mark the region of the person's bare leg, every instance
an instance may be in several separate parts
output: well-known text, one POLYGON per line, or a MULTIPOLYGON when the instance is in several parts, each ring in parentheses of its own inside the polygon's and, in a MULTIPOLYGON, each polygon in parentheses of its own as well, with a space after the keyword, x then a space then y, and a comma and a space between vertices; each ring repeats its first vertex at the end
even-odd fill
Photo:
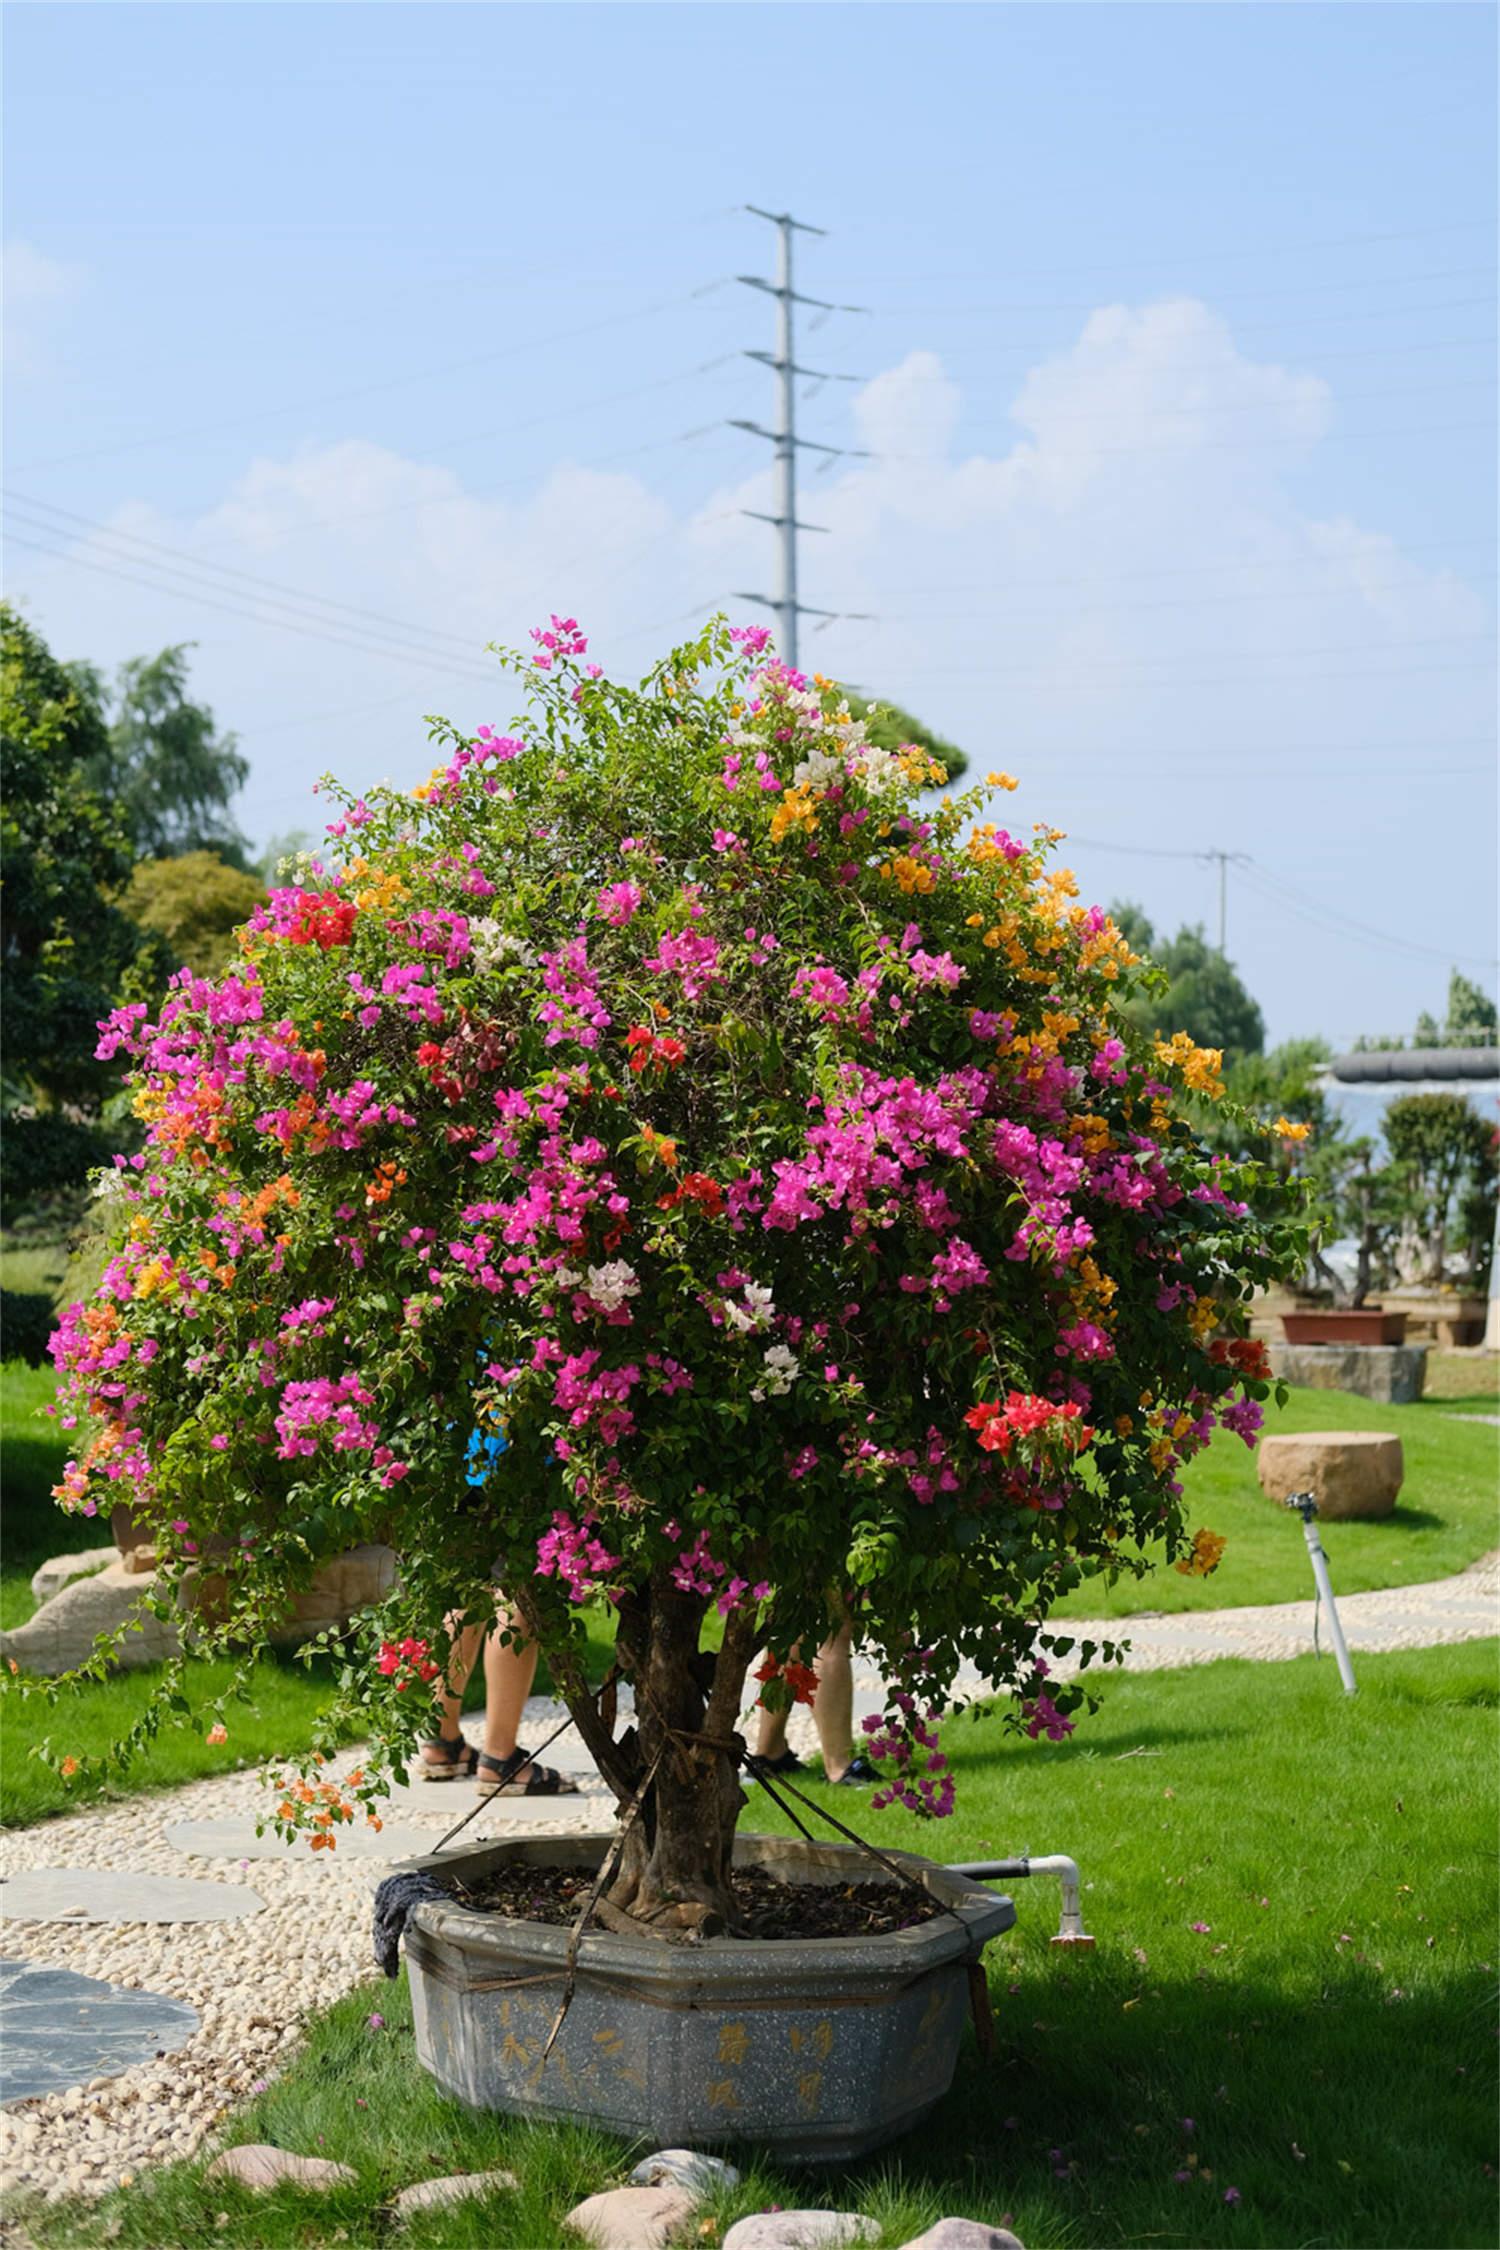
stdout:
MULTIPOLYGON (((461 1719, 464 1693, 478 1657, 485 1630, 481 1625, 469 1625, 455 1635, 447 1671, 442 1686, 436 1691, 437 1731, 450 1742, 461 1735, 461 1719)), ((441 1766, 451 1762, 441 1750, 427 1743, 421 1753, 424 1763, 441 1766)))
MULTIPOLYGON (((827 1778, 836 1783, 847 1770, 854 1757, 852 1730, 853 1694, 852 1667, 852 1625, 846 1620, 820 1648, 814 1663, 819 1680, 812 1707, 827 1778)), ((788 1710, 774 1711, 761 1707, 755 1755, 770 1761, 780 1758, 787 1746, 788 1710)), ((791 1660, 796 1661, 799 1653, 794 1648, 791 1660)))
POLYGON ((755 1753, 759 1757, 773 1762, 782 1756, 787 1746, 787 1725, 790 1714, 788 1710, 773 1711, 761 1705, 755 1753))
MULTIPOLYGON (((505 1623, 502 1618, 500 1628, 487 1635, 484 1648, 486 1700, 483 1748, 487 1755, 503 1760, 514 1754, 526 1702, 531 1694, 539 1653, 535 1642, 502 1641, 501 1634, 505 1623)), ((524 1785, 532 1770, 529 1761, 512 1778, 524 1785)))
POLYGON ((813 1710, 827 1780, 837 1782, 848 1769, 854 1759, 853 1731, 852 1624, 846 1620, 819 1650, 817 1659, 818 1683, 813 1710))

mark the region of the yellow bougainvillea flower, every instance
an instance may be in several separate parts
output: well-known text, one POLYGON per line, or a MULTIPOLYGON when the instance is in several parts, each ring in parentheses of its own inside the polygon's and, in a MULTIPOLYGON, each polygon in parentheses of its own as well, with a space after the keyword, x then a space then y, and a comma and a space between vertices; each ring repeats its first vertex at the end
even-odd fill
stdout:
POLYGON ((1292 1121, 1283 1115, 1277 1118, 1272 1129, 1281 1138, 1289 1141, 1300 1142, 1307 1139, 1311 1132, 1311 1124, 1305 1121, 1292 1121))
POLYGON ((1191 1554, 1173 1566, 1180 1575, 1207 1576, 1216 1569, 1227 1545, 1226 1537, 1201 1527, 1194 1535, 1191 1554))

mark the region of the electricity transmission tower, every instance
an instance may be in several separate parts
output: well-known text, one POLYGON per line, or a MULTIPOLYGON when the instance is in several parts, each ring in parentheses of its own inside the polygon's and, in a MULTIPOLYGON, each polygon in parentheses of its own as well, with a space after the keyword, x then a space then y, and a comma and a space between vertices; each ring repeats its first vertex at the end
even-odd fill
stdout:
POLYGON ((856 381, 860 378, 801 367, 795 361, 793 306, 802 304, 827 312, 860 310, 798 294, 793 285, 793 238, 795 231, 821 236, 827 231, 801 222, 788 213, 777 214, 748 205, 745 209, 773 224, 778 232, 777 278, 773 283, 758 276, 738 275, 739 282, 773 296, 777 303, 775 351, 749 350, 744 354, 771 368, 776 377, 779 426, 771 430, 748 420, 732 419, 730 425, 769 441, 775 449, 776 483, 775 513, 747 509, 741 512, 772 524, 778 533, 778 590, 775 596, 744 592, 735 597, 769 608, 776 615, 778 652, 789 665, 798 669, 798 620, 804 614, 828 621, 840 616, 863 616, 808 607, 798 599, 798 531, 824 532, 828 528, 798 521, 796 510, 796 458, 799 448, 833 456, 865 457, 860 450, 827 445, 796 436, 796 379, 856 381))

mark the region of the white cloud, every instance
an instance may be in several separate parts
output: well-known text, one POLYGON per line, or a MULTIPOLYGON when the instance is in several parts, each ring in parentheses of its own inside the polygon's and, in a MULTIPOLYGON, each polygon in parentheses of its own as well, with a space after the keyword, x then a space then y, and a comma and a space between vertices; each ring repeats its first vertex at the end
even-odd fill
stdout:
MULTIPOLYGON (((908 704, 987 763, 1004 762, 1028 784, 1013 812, 1120 844, 1241 850, 1338 913, 1458 954, 1491 951, 1487 833, 1476 742, 1490 722, 1488 608, 1472 588, 1356 522, 1312 515, 1298 499, 1299 472, 1340 424, 1337 398, 1322 379, 1246 358, 1222 318, 1196 300, 1097 310, 1071 347, 1032 369, 1010 401, 1016 438, 973 451, 959 444, 965 399, 933 353, 916 351, 856 394, 857 440, 875 457, 807 476, 800 512, 833 532, 803 545, 804 600, 879 618, 804 635, 803 661, 908 704)), ((637 475, 560 464, 521 500, 470 491, 455 471, 354 441, 254 461, 215 509, 185 525, 133 506, 114 528, 415 627, 426 659, 392 627, 289 600, 283 632, 244 581, 214 581, 214 598, 263 610, 259 623, 81 569, 38 569, 36 610, 67 653, 114 659, 196 632, 196 676, 254 761, 245 820, 260 835, 307 817, 306 782, 330 764, 355 781, 422 770, 421 712, 442 707, 466 724, 507 716, 511 691, 476 670, 476 652, 555 608, 580 616, 610 666, 640 670, 696 608, 771 583, 770 536, 738 511, 770 505, 769 471, 759 469, 684 515, 637 475)), ((1249 884, 1236 888, 1229 940, 1278 1032, 1398 1029, 1441 994, 1445 961, 1425 964, 1301 925, 1249 884)), ((1142 896, 1160 921, 1213 916, 1213 878, 1191 861, 1116 858, 1080 845, 1074 855, 1091 894, 1142 896)), ((120 570, 125 552, 102 541, 76 554, 120 570)))
POLYGON ((12 239, 3 250, 4 364, 14 373, 33 374, 42 371, 48 356, 48 346, 57 314, 78 295, 84 276, 81 267, 50 258, 22 239, 12 239))

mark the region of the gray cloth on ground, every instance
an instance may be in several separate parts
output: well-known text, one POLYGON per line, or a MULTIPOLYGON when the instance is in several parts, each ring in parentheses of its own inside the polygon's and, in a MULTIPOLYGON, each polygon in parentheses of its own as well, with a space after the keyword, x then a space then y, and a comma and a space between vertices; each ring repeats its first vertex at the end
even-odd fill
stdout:
POLYGON ((375 1895, 373 1915, 372 1940, 375 1959, 385 1976, 393 1979, 398 1975, 400 1943, 410 1914, 421 1902, 450 1900, 452 1892, 425 1871, 391 1875, 382 1881, 375 1895))

